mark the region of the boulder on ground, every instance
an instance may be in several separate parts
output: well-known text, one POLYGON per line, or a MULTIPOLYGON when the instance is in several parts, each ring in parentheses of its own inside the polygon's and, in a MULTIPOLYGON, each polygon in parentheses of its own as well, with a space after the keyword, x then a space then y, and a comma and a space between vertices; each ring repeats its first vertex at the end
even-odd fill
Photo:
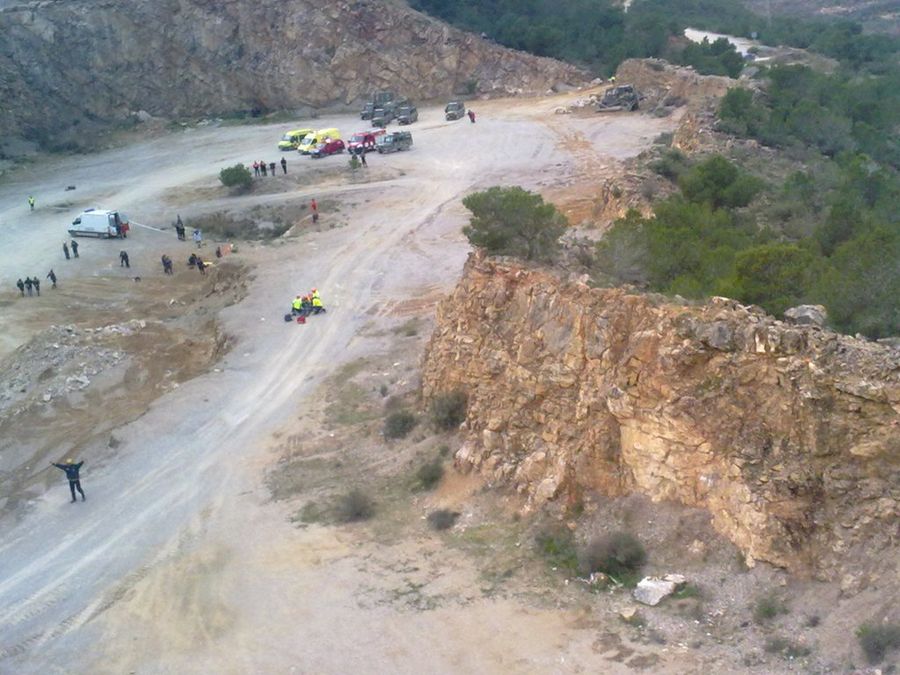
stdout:
POLYGON ((821 327, 825 325, 827 318, 827 312, 824 306, 820 305, 801 305, 787 309, 784 313, 785 319, 789 322, 798 325, 813 325, 821 327))
POLYGON ((650 606, 656 606, 666 597, 672 594, 686 583, 685 577, 678 574, 667 574, 664 578, 654 577, 646 577, 639 582, 633 592, 633 596, 637 601, 650 606))

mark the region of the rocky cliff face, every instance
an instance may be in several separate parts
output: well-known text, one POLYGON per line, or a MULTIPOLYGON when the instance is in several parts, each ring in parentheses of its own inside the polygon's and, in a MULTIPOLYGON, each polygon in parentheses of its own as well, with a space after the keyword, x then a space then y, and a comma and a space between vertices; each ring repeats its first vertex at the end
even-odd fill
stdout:
POLYGON ((70 132, 125 120, 139 110, 164 117, 220 114, 238 110, 268 110, 350 104, 379 89, 391 89, 420 100, 446 96, 467 89, 494 94, 541 93, 557 85, 583 83, 585 74, 567 65, 502 48, 424 16, 399 3, 382 0, 160 0, 152 3, 138 0, 53 0, 0 7, 0 94, 3 100, 0 134, 21 134, 53 141, 70 132))
POLYGON ((720 298, 702 306, 685 306, 619 289, 592 289, 582 283, 564 283, 550 274, 473 256, 456 291, 439 306, 437 326, 424 360, 424 393, 427 399, 458 386, 469 394, 464 443, 455 459, 521 491, 533 505, 595 491, 614 496, 634 492, 710 510, 715 527, 738 545, 751 561, 760 560, 826 578, 842 578, 846 589, 856 588, 882 573, 881 563, 896 565, 900 498, 900 351, 816 328, 785 325, 755 308, 720 298))

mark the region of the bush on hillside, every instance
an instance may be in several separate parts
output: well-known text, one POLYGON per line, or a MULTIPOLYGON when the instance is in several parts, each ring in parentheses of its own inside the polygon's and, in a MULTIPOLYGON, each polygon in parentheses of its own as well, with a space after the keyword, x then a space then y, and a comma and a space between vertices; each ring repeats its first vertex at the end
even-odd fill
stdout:
POLYGON ((219 179, 224 186, 236 191, 240 191, 248 189, 252 184, 253 178, 250 170, 241 163, 220 170, 219 179))

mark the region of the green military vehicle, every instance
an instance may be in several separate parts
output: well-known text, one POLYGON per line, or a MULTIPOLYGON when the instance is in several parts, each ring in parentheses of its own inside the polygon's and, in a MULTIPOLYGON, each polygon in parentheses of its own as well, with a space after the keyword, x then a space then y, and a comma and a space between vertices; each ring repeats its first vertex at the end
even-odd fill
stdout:
POLYGON ((414 123, 418 120, 418 112, 416 106, 409 102, 407 102, 397 108, 397 120, 399 125, 406 125, 414 123))
POLYGON ((445 108, 445 118, 447 121, 458 120, 462 118, 466 113, 466 107, 463 101, 455 100, 457 101, 451 101, 445 108))
POLYGON ((397 131, 380 136, 376 141, 376 150, 381 154, 396 152, 403 150, 409 150, 413 143, 411 132, 404 131, 397 131))

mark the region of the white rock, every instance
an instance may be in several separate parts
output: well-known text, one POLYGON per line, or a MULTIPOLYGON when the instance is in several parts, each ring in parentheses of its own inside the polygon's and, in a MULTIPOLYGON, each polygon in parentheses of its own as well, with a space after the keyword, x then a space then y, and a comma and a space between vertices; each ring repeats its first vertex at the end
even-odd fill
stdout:
POLYGON ((686 579, 682 575, 672 574, 668 574, 664 578, 654 577, 646 577, 639 582, 633 592, 634 599, 643 604, 654 606, 658 605, 661 600, 675 592, 679 586, 686 584, 686 579))

